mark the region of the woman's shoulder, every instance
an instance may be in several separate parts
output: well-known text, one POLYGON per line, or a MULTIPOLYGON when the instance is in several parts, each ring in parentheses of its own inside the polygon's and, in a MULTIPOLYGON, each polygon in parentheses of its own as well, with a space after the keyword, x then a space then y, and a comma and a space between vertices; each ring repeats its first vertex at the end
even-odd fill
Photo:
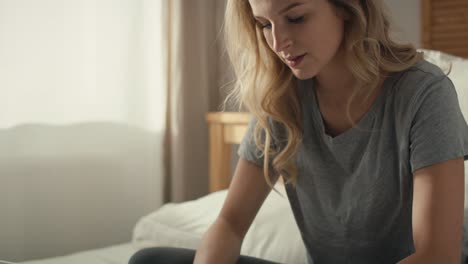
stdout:
POLYGON ((430 87, 436 85, 444 87, 450 86, 452 85, 450 80, 447 76, 446 72, 438 66, 424 59, 421 59, 412 66, 400 72, 394 74, 396 75, 396 79, 393 87, 395 95, 401 99, 412 100, 416 96, 420 95, 430 87))
POLYGON ((445 71, 438 66, 424 59, 421 59, 413 65, 399 73, 401 76, 401 80, 399 81, 410 84, 414 86, 420 86, 434 81, 443 79, 447 77, 445 71))
POLYGON ((393 85, 392 101, 398 112, 402 116, 401 120, 411 120, 412 123, 417 112, 421 112, 420 109, 423 109, 424 115, 430 115, 434 111, 438 111, 444 107, 444 105, 450 104, 454 106, 458 106, 458 101, 456 91, 452 82, 448 77, 446 72, 438 66, 425 60, 421 60, 409 68, 400 73, 393 85))

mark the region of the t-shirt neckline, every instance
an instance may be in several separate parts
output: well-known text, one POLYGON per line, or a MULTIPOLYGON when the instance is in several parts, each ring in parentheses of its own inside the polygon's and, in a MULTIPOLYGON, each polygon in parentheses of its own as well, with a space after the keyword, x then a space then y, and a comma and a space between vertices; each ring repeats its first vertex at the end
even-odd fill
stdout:
POLYGON ((318 102, 316 97, 315 92, 314 78, 307 80, 304 89, 310 89, 305 93, 309 103, 305 103, 310 105, 312 109, 311 113, 313 117, 315 124, 319 127, 319 132, 324 141, 330 144, 334 144, 348 142, 354 138, 357 134, 371 130, 371 125, 375 117, 376 110, 381 107, 383 99, 388 91, 388 86, 391 86, 390 82, 393 73, 389 73, 387 77, 382 84, 383 86, 381 90, 369 109, 354 126, 334 137, 331 136, 326 133, 324 124, 323 117, 318 106, 318 102))

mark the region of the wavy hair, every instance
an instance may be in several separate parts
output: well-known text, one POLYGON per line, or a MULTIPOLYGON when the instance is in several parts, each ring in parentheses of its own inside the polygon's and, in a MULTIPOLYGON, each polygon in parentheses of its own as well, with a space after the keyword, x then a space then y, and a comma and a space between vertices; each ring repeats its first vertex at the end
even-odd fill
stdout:
MULTIPOLYGON (((297 87, 298 81, 291 71, 268 46, 261 29, 255 22, 252 11, 248 0, 227 0, 224 25, 224 38, 226 50, 235 74, 234 86, 224 101, 224 109, 228 101, 234 100, 239 110, 244 106, 257 120, 254 131, 254 140, 256 147, 262 152, 264 159, 263 169, 266 181, 270 187, 274 188, 271 179, 271 168, 285 179, 285 184, 291 183, 296 187, 297 179, 297 167, 295 163, 295 157, 303 137, 302 110, 297 87), (273 134, 274 125, 278 125, 285 132, 283 138, 273 134)), ((328 0, 338 14, 346 14, 344 29, 344 37, 342 45, 345 51, 345 60, 347 66, 356 80, 352 96, 348 99, 346 115, 353 123, 350 113, 350 105, 358 93, 365 92, 367 100, 377 87, 384 73, 398 72, 409 68, 422 58, 422 54, 418 52, 412 44, 397 43, 390 37, 390 20, 382 0, 328 0)))

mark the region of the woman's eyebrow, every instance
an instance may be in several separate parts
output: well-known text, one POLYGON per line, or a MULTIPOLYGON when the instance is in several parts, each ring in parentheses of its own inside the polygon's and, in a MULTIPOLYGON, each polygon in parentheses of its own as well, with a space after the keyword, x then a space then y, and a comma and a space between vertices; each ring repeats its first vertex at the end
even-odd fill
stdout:
MULTIPOLYGON (((298 2, 294 2, 296 3, 292 3, 287 6, 281 10, 278 14, 279 15, 280 15, 288 11, 293 8, 304 4, 305 3, 298 2)), ((263 17, 259 16, 253 16, 257 19, 263 19, 263 17)))

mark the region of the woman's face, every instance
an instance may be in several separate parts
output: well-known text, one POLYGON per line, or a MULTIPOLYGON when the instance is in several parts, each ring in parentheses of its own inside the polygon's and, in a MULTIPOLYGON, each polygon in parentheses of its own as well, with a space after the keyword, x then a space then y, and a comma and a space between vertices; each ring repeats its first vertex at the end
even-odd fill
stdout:
POLYGON ((300 79, 309 79, 319 74, 321 70, 335 58, 343 40, 344 30, 344 19, 338 15, 333 5, 326 0, 249 0, 254 16, 270 48, 292 71, 295 76, 300 79))

